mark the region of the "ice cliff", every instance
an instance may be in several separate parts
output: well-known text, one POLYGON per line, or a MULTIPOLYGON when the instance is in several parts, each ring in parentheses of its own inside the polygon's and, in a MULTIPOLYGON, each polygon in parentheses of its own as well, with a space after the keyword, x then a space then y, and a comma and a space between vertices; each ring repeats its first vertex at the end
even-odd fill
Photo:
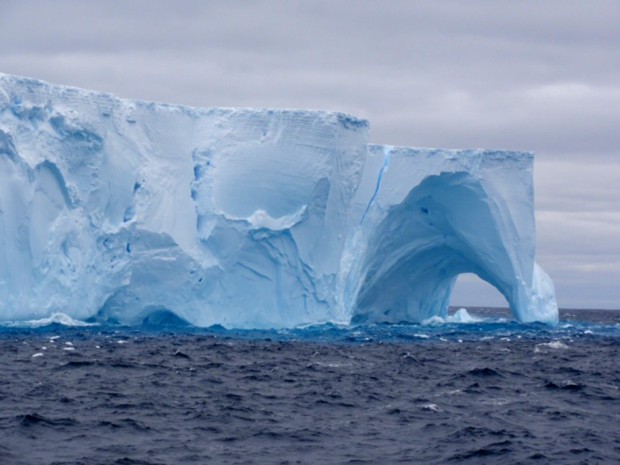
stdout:
POLYGON ((0 74, 0 321, 35 319, 61 312, 76 318, 138 324, 146 319, 169 312, 194 325, 246 328, 282 327, 329 322, 417 322, 436 315, 445 316, 453 284, 460 273, 474 272, 504 294, 517 320, 556 323, 558 314, 551 280, 536 264, 531 154, 499 151, 422 149, 368 145, 368 122, 347 115, 318 111, 197 108, 124 100, 105 94, 0 74))

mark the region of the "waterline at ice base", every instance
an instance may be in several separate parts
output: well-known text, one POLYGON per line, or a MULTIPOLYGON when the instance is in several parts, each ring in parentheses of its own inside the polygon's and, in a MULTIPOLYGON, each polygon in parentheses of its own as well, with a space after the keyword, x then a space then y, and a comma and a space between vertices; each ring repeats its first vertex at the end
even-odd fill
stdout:
POLYGON ((344 114, 319 111, 195 108, 120 99, 108 94, 55 85, 0 73, 0 321, 35 321, 61 312, 75 319, 136 325, 154 315, 171 314, 195 326, 221 325, 227 328, 281 328, 318 324, 419 322, 446 315, 453 286, 460 273, 474 273, 495 287, 506 299, 517 321, 557 323, 558 313, 552 281, 535 262, 535 225, 531 153, 499 151, 423 149, 368 144, 369 123, 344 114))

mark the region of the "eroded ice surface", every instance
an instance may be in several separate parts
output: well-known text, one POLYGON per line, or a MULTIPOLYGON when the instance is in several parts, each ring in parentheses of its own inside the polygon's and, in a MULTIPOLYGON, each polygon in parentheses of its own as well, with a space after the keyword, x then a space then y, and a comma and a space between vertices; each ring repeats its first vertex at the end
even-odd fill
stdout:
POLYGON ((494 151, 456 151, 368 145, 368 122, 340 113, 290 110, 200 109, 119 99, 111 95, 0 74, 0 320, 33 320, 61 312, 77 319, 93 318, 137 325, 150 315, 170 312, 194 325, 246 328, 283 327, 323 323, 422 321, 434 316, 445 317, 451 289, 459 273, 473 272, 496 287, 506 297, 517 320, 557 322, 557 307, 550 278, 534 263, 535 247, 531 154, 494 151))

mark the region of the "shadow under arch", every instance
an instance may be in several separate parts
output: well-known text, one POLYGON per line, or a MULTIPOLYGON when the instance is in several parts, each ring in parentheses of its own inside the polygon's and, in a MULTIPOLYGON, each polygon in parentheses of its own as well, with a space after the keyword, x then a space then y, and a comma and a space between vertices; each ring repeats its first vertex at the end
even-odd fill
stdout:
POLYGON ((386 215, 368 236, 366 248, 355 273, 356 288, 352 309, 352 323, 419 322, 436 315, 446 316, 452 290, 458 276, 463 273, 473 273, 496 288, 505 298, 516 316, 522 303, 523 283, 518 257, 523 253, 518 235, 506 212, 500 212, 501 207, 485 190, 480 180, 465 172, 455 172, 429 176, 411 191, 401 203, 390 208, 386 215))

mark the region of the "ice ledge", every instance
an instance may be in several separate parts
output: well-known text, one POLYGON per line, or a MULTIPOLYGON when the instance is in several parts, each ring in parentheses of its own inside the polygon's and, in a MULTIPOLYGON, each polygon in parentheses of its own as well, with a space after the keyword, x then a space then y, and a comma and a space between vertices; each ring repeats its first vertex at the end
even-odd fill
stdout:
POLYGON ((41 319, 62 312, 76 319, 96 318, 137 325, 154 313, 169 312, 192 324, 247 328, 282 327, 329 322, 420 322, 436 316, 445 318, 452 288, 459 274, 473 271, 504 294, 517 320, 556 323, 558 314, 552 282, 536 264, 531 153, 478 150, 448 150, 368 145, 368 122, 345 114, 320 111, 198 108, 125 100, 106 94, 0 74, 0 321, 41 319))

